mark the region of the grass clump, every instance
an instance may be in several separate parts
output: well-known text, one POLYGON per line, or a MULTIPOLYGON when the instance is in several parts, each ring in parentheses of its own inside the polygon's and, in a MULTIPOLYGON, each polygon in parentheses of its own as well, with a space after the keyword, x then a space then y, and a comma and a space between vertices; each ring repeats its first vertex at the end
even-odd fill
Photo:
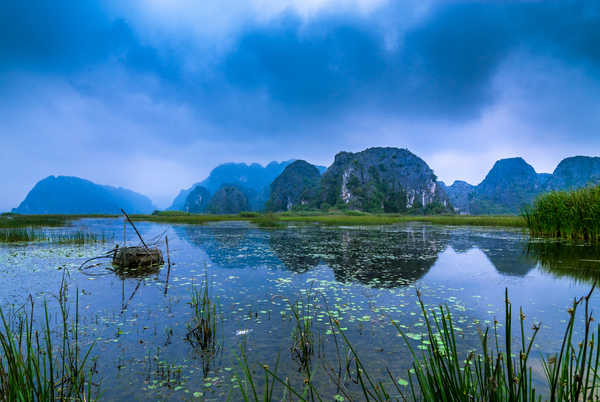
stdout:
POLYGON ((548 193, 538 197, 531 208, 526 209, 523 213, 527 226, 532 236, 539 236, 591 242, 600 242, 600 186, 595 186, 572 191, 560 191, 548 193))
POLYGON ((217 305, 212 299, 209 291, 210 287, 207 276, 203 281, 199 288, 193 287, 192 292, 192 299, 190 303, 193 311, 193 317, 192 321, 188 326, 189 331, 186 336, 186 340, 195 348, 199 348, 202 352, 213 353, 217 351, 218 347, 217 339, 218 333, 218 326, 217 305))
POLYGON ((100 235, 93 233, 80 231, 72 232, 49 232, 37 229, 27 228, 10 228, 0 229, 0 243, 36 242, 44 242, 53 244, 66 245, 66 244, 81 245, 104 243, 113 239, 108 239, 104 234, 100 235))
POLYGON ((0 243, 28 242, 39 241, 46 240, 47 238, 43 232, 34 230, 29 228, 12 228, 8 229, 0 229, 0 243))
POLYGON ((259 212, 249 211, 243 211, 239 213, 239 216, 243 218, 255 218, 260 216, 260 214, 259 212))
POLYGON ((67 225, 71 219, 64 215, 22 215, 10 213, 6 213, 1 215, 0 216, 0 228, 23 228, 46 227, 58 227, 67 225))
POLYGON ((59 299, 60 308, 59 325, 53 329, 58 332, 55 340, 46 303, 44 303, 44 324, 39 328, 34 326, 34 304, 31 299, 31 311, 21 313, 12 320, 0 309, 0 401, 49 401, 94 400, 92 379, 94 372, 90 365, 90 355, 93 345, 83 351, 79 341, 78 297, 76 304, 74 321, 70 318, 66 304, 66 298, 62 290, 59 299))
POLYGON ((258 227, 263 228, 278 228, 283 226, 280 219, 277 215, 269 213, 270 214, 262 214, 254 218, 253 221, 258 227))

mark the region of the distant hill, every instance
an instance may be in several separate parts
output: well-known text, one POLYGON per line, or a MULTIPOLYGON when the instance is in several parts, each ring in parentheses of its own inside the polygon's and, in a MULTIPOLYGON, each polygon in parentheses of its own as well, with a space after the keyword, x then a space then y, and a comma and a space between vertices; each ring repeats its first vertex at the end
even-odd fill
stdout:
POLYGON ((538 195, 545 190, 540 178, 532 166, 520 157, 498 160, 485 178, 474 190, 469 210, 473 214, 505 214, 516 213, 526 206, 531 204, 538 195))
POLYGON ((130 213, 150 213, 155 209, 150 199, 140 194, 127 189, 95 184, 90 181, 76 177, 60 176, 49 176, 36 184, 23 201, 13 212, 23 214, 119 214, 121 208, 130 213))
MULTIPOLYGON (((193 185, 189 188, 180 191, 169 208, 169 210, 184 210, 185 202, 188 195, 195 187, 200 186, 204 187, 208 190, 210 194, 214 194, 225 184, 235 186, 245 190, 245 192, 254 192, 254 195, 250 195, 249 199, 251 210, 262 210, 269 197, 269 187, 275 178, 281 174, 285 168, 295 160, 287 160, 289 161, 277 162, 273 161, 264 167, 257 163, 248 164, 244 163, 225 163, 214 168, 206 179, 193 185)), ((318 166, 320 172, 326 171, 326 167, 318 166)))
POLYGON ((334 162, 323 175, 321 182, 321 192, 322 202, 332 205, 343 206, 353 209, 368 211, 403 212, 419 211, 424 212, 433 208, 440 211, 449 208, 448 198, 442 186, 438 185, 437 178, 430 167, 420 158, 406 149, 390 148, 370 148, 358 153, 341 152, 336 155, 334 162))
POLYGON ((551 191, 570 190, 600 184, 600 157, 575 156, 566 158, 560 162, 552 174, 544 173, 537 173, 531 165, 521 158, 502 159, 496 162, 484 180, 478 186, 472 186, 467 183, 458 181, 446 189, 453 207, 459 212, 475 214, 519 214, 524 207, 530 206, 538 195, 551 191))
POLYGON ((548 183, 548 190, 570 190, 587 186, 600 184, 600 157, 575 156, 567 158, 561 161, 553 172, 552 177, 548 183))
POLYGON ((318 204, 320 196, 320 189, 321 173, 317 167, 303 160, 297 160, 286 167, 283 171, 270 185, 270 197, 267 203, 267 209, 273 211, 286 211, 297 206, 303 206, 307 208, 316 208, 318 204))
POLYGON ((471 196, 475 186, 472 185, 464 181, 457 180, 450 186, 445 186, 443 182, 441 183, 445 188, 447 194, 449 198, 450 204, 458 211, 466 213, 470 213, 470 208, 471 196))

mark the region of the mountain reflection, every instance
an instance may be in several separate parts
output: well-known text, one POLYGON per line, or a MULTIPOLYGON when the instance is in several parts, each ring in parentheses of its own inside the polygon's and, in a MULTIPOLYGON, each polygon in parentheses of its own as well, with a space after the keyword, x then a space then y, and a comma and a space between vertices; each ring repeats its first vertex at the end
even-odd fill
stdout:
POLYGON ((303 229, 296 228, 272 232, 270 239, 271 248, 282 262, 291 270, 297 272, 304 272, 321 263, 330 267, 339 282, 357 282, 376 287, 395 287, 413 283, 427 273, 437 259, 439 253, 446 248, 446 240, 421 230, 416 231, 410 230, 396 231, 371 229, 367 230, 315 228, 303 229))
POLYGON ((458 253, 463 253, 473 248, 481 250, 487 257, 498 272, 503 275, 516 276, 523 277, 536 267, 537 263, 536 259, 528 254, 527 245, 521 238, 483 235, 482 233, 474 232, 470 232, 463 234, 453 234, 449 245, 458 253))
POLYGON ((278 267, 281 263, 269 248, 269 233, 251 226, 244 222, 226 222, 199 226, 190 225, 174 227, 178 236, 184 239, 189 243, 204 250, 211 262, 223 268, 248 268, 260 266, 278 267))
MULTIPOLYGON (((243 222, 229 222, 211 225, 174 227, 178 235, 193 245, 202 249, 213 263, 224 268, 248 268, 264 266, 274 269, 285 269, 299 273, 307 272, 320 265, 330 267, 337 281, 362 283, 375 287, 397 287, 413 283, 423 277, 433 266, 441 253, 449 246, 459 254, 475 248, 481 250, 501 275, 524 277, 541 262, 544 267, 558 272, 557 266, 566 268, 575 262, 563 262, 563 251, 547 243, 531 245, 521 236, 513 232, 491 231, 472 229, 448 229, 422 225, 409 225, 362 229, 333 228, 311 225, 273 230, 263 230, 243 222)), ((597 263, 589 262, 585 264, 583 260, 593 260, 594 251, 568 248, 570 253, 590 253, 583 257, 574 257, 578 265, 592 266, 597 263)))
POLYGON ((574 279, 579 282, 592 284, 600 279, 600 246, 584 245, 575 245, 567 243, 555 242, 529 242, 527 250, 529 256, 539 262, 540 269, 557 277, 569 277, 574 279))

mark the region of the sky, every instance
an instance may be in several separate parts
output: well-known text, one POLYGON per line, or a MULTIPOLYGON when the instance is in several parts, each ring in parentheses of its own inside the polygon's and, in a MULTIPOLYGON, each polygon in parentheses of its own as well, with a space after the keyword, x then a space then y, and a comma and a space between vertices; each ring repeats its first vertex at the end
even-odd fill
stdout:
POLYGON ((338 151, 358 151, 375 146, 405 147, 424 159, 447 184, 459 178, 478 185, 497 159, 522 155, 538 172, 551 172, 562 158, 575 155, 600 155, 600 2, 586 1, 321 0, 103 0, 34 0, 27 2, 11 0, 0 2, 0 210, 15 208, 37 181, 50 175, 75 175, 99 183, 126 187, 149 196, 159 208, 168 206, 179 190, 205 178, 212 168, 223 162, 270 162, 296 158, 328 166, 338 151))

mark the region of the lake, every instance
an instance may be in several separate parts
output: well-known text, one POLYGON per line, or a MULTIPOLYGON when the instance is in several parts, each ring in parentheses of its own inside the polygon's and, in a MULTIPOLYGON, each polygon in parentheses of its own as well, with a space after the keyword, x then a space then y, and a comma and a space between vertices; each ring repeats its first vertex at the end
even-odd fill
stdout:
MULTIPOLYGON (((40 243, 0 245, 0 305, 6 313, 16 312, 32 298, 39 318, 46 299, 53 321, 58 317, 55 298, 64 277, 71 305, 77 292, 83 345, 93 344, 97 376, 105 400, 139 400, 242 399, 235 378, 241 374, 238 362, 242 347, 260 388, 264 383, 263 364, 300 387, 304 379, 291 349, 295 323, 291 305, 300 300, 315 311, 312 324, 316 347, 312 359, 313 381, 328 401, 338 393, 330 374, 346 356, 329 318, 337 319, 343 332, 372 373, 391 383, 385 368, 389 368, 396 380, 406 380, 412 362, 407 346, 392 323, 393 319, 406 332, 415 351, 427 347, 424 322, 416 295, 418 288, 428 309, 445 304, 450 309, 461 350, 467 351, 479 347, 479 329, 504 321, 504 293, 506 287, 517 319, 519 306, 523 306, 528 334, 533 323, 542 323, 530 360, 538 379, 544 379, 540 356, 558 351, 572 298, 587 294, 600 268, 598 248, 532 240, 521 230, 513 229, 439 226, 414 223, 375 227, 327 227, 310 224, 270 230, 260 229, 247 222, 225 222, 202 225, 176 225, 141 222, 136 225, 146 240, 168 235, 172 265, 144 275, 118 276, 107 262, 80 270, 81 263, 123 242, 123 221, 119 219, 82 219, 69 227, 46 230, 68 231, 83 230, 104 236, 109 242, 83 246, 51 245, 40 243), (192 289, 199 286, 208 279, 212 299, 219 301, 218 352, 206 354, 186 338, 193 315, 191 305, 192 289)), ((344 381, 351 393, 360 389, 350 378, 344 381)), ((128 227, 126 237, 133 246, 136 234, 128 227)), ((591 307, 600 308, 600 299, 594 294, 591 307)))

